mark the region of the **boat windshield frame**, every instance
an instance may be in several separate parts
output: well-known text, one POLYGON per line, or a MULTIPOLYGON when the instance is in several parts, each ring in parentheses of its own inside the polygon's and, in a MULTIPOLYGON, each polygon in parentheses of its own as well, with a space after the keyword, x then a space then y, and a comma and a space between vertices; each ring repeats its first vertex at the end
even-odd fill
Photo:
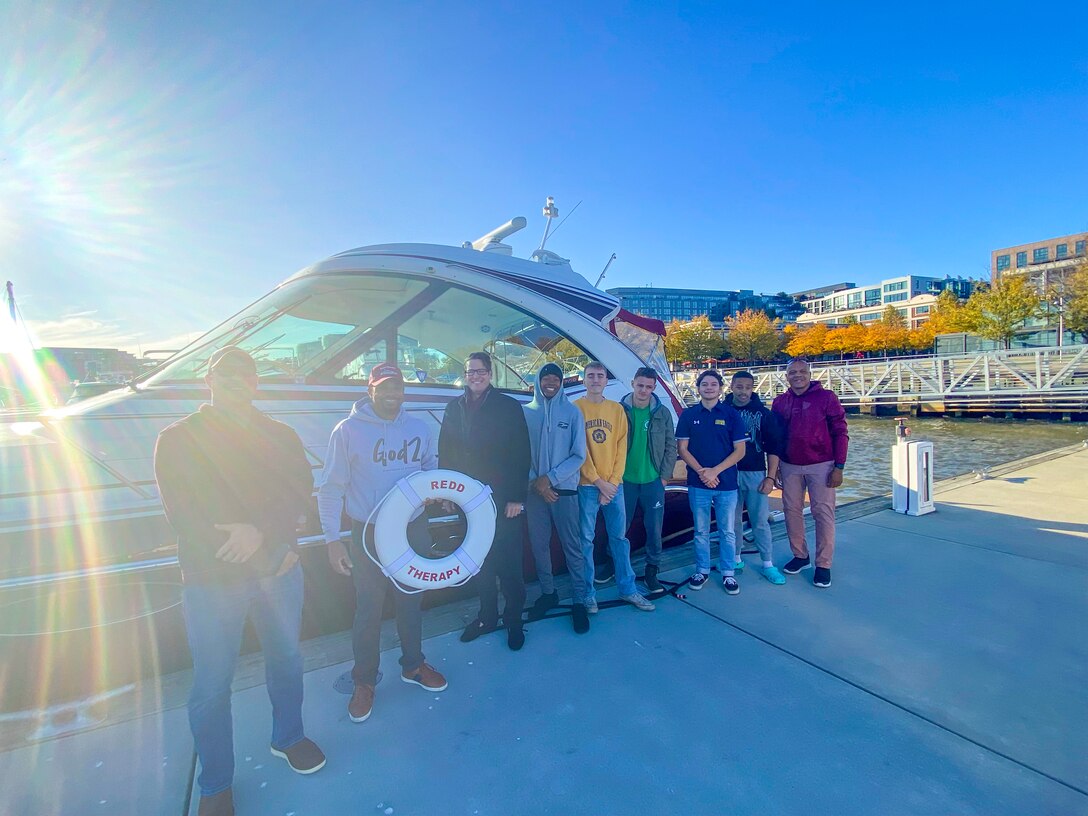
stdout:
POLYGON ((223 322, 140 379, 140 387, 202 383, 207 361, 215 350, 227 345, 237 345, 255 356, 260 384, 281 384, 366 387, 367 376, 337 377, 355 361, 358 372, 379 362, 394 362, 404 369, 408 385, 462 387, 462 361, 450 350, 423 349, 422 343, 401 333, 411 320, 419 330, 433 329, 440 320, 451 326, 470 317, 446 312, 445 305, 479 305, 496 324, 481 323, 473 330, 488 338, 469 350, 491 351, 496 365, 496 388, 531 394, 537 369, 546 362, 560 362, 568 382, 581 380, 581 367, 592 358, 581 345, 568 334, 520 303, 516 304, 481 289, 408 271, 386 269, 325 272, 292 279, 223 322), (314 310, 318 298, 324 298, 323 308, 344 315, 349 293, 355 291, 369 308, 383 294, 389 307, 372 315, 375 319, 355 322, 306 316, 307 309, 314 310), (308 331, 327 326, 326 335, 306 337, 308 342, 292 346, 291 323, 308 331), (436 375, 417 364, 421 353, 425 359, 443 358, 444 369, 436 375), (322 346, 303 359, 301 346, 315 346, 320 338, 322 346))

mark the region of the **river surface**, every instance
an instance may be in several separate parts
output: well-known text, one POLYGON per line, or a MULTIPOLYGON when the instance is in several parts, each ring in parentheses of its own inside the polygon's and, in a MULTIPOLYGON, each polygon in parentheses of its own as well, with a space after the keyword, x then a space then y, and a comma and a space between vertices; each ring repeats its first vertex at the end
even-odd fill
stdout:
MULTIPOLYGON (((937 481, 1080 442, 1088 438, 1088 424, 1024 420, 960 419, 939 418, 908 418, 907 425, 911 430, 911 440, 925 440, 934 442, 934 473, 937 481)), ((838 499, 839 504, 891 492, 891 447, 895 441, 895 419, 848 415, 850 441, 848 461, 838 499)))

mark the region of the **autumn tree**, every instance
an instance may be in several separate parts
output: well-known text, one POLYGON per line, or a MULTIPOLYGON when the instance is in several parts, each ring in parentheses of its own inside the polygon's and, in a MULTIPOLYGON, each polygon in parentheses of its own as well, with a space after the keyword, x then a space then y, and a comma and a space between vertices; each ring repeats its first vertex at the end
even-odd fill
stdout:
POLYGON ((824 348, 826 353, 837 353, 842 357, 844 353, 844 346, 846 329, 837 327, 829 329, 824 341, 824 348))
POLYGON ((915 351, 924 351, 932 349, 936 336, 937 325, 932 318, 915 328, 909 329, 907 334, 906 347, 915 351))
POLYGON ((971 331, 992 340, 1001 342, 1006 350, 1010 347, 1012 339, 1026 321, 1041 314, 1041 298, 1031 282, 1023 275, 1004 275, 989 290, 977 289, 971 296, 964 307, 971 331))
POLYGON ((717 359, 723 356, 725 349, 725 343, 719 331, 713 327, 708 317, 704 315, 685 322, 674 320, 666 328, 666 356, 670 363, 697 362, 709 359, 717 359))
POLYGON ((869 351, 881 351, 885 356, 891 349, 902 349, 908 347, 908 332, 905 319, 895 306, 888 305, 882 314, 881 319, 867 327, 866 334, 866 344, 869 351))
POLYGON ((824 323, 817 323, 806 327, 798 329, 789 340, 785 348, 786 353, 791 357, 818 357, 826 352, 825 341, 830 328, 824 323))
POLYGON ((934 335, 953 333, 970 330, 970 320, 956 293, 950 289, 944 289, 939 294, 935 303, 931 308, 930 317, 926 324, 930 326, 929 331, 934 335))
POLYGON ((726 319, 726 347, 730 355, 739 360, 747 362, 770 359, 780 350, 782 343, 782 336, 767 315, 763 311, 744 310, 735 317, 726 319))
POLYGON ((825 349, 830 352, 836 352, 843 356, 855 354, 869 350, 866 343, 867 328, 854 318, 853 322, 847 322, 834 329, 830 330, 825 340, 825 349))

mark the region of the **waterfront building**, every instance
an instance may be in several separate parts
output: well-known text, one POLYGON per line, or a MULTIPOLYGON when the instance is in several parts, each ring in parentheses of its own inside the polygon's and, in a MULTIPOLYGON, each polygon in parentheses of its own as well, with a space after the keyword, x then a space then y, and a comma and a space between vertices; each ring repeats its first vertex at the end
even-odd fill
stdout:
POLYGON ((136 357, 127 351, 111 348, 49 347, 41 350, 47 357, 52 359, 69 380, 88 381, 107 381, 121 383, 125 382, 141 371, 142 365, 136 357))
POLYGON ((1045 240, 998 249, 991 252, 991 280, 996 283, 1004 274, 1026 274, 1041 291, 1057 278, 1071 271, 1084 261, 1088 252, 1088 231, 1045 240))
MULTIPOLYGON (((847 288, 827 287, 809 291, 824 293, 802 300, 806 311, 796 319, 799 326, 823 323, 830 325, 842 325, 852 317, 864 324, 880 320, 886 307, 892 304, 904 318, 908 327, 915 328, 928 320, 941 290, 950 289, 961 299, 969 297, 977 282, 968 278, 945 276, 944 278, 918 275, 903 275, 866 286, 851 286, 847 288)), ((796 293, 803 297, 806 293, 796 293)))
POLYGON ((852 282, 841 282, 808 289, 798 292, 793 293, 789 296, 797 301, 802 302, 826 296, 838 292, 856 288, 856 284, 852 282))
POLYGON ((752 290, 716 290, 646 287, 616 287, 608 289, 608 293, 620 298, 622 307, 628 311, 668 323, 674 320, 689 321, 705 314, 716 328, 723 328, 725 319, 748 309, 767 312, 771 316, 786 323, 793 323, 804 310, 794 297, 783 292, 775 294, 757 294, 752 290))
MULTIPOLYGON (((1088 258, 1088 231, 1035 242, 998 249, 991 252, 991 280, 995 283, 1005 275, 1025 275, 1041 296, 1053 287, 1061 287, 1067 275, 1076 270, 1088 258)), ((1024 329, 1014 346, 1060 345, 1077 342, 1077 337, 1064 330, 1060 309, 1055 308, 1047 297, 1047 315, 1025 320, 1024 329)))

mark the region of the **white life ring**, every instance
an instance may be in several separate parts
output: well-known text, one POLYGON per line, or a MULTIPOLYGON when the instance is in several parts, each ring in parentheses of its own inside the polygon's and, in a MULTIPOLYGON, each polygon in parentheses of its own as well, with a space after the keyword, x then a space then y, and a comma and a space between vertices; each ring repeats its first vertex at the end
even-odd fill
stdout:
POLYGON ((490 487, 459 472, 443 469, 416 472, 398 481, 380 503, 373 517, 376 560, 384 574, 399 584, 419 590, 443 588, 463 584, 478 572, 493 543, 496 525, 496 509, 490 487), (447 500, 459 505, 467 520, 467 530, 463 541, 456 551, 440 559, 430 559, 416 553, 408 543, 407 526, 427 499, 447 500))

